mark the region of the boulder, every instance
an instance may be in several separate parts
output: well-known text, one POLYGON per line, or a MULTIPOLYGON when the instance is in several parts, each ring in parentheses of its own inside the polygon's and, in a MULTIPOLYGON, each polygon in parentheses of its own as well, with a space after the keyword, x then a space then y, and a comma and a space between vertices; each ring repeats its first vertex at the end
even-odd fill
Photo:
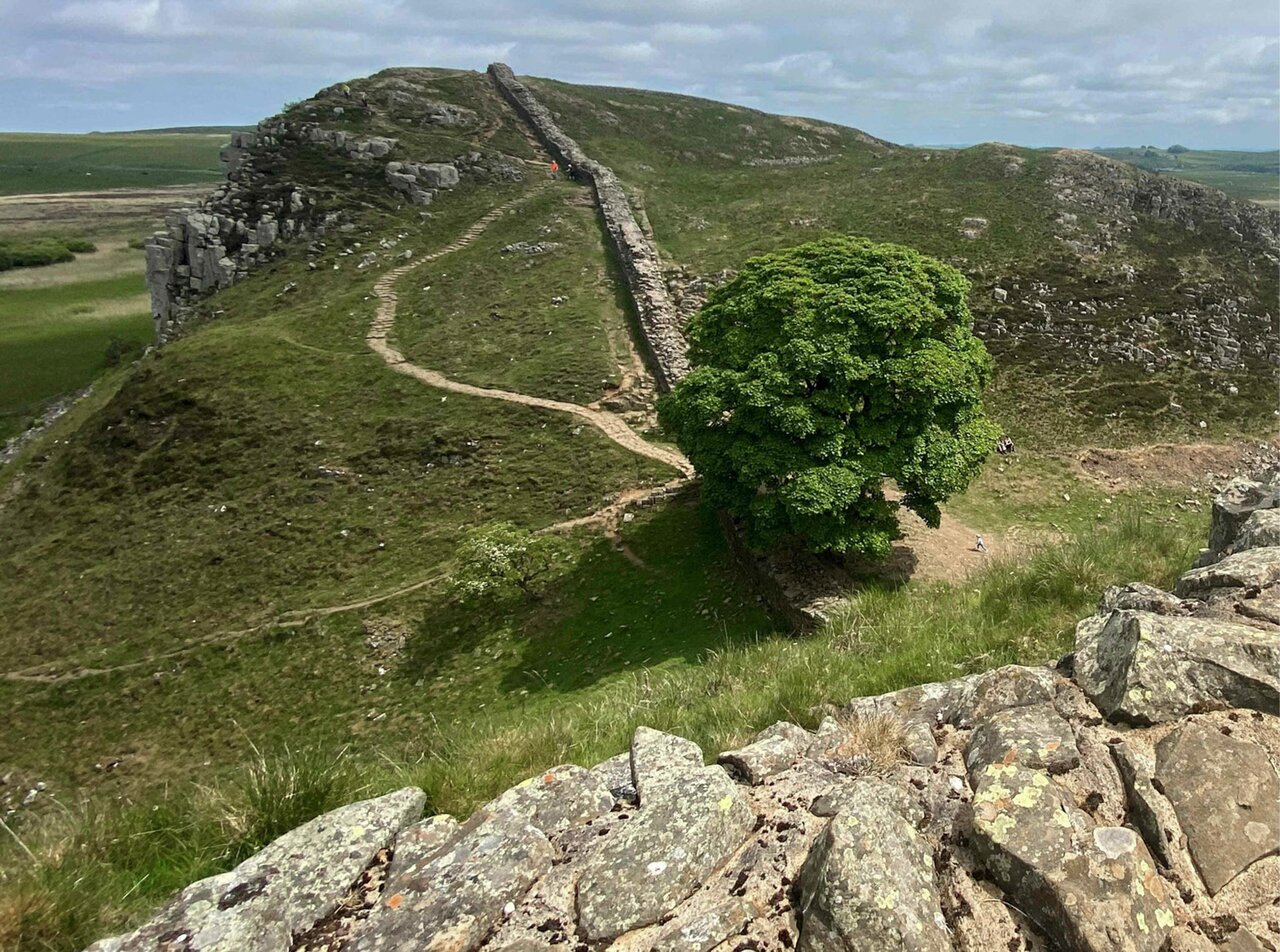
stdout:
POLYGON ((1260 510, 1280 508, 1280 484, 1273 482, 1268 483, 1239 478, 1232 481, 1213 501, 1209 539, 1209 550, 1211 559, 1218 559, 1234 550, 1240 530, 1252 514, 1260 510))
POLYGON ((608 790, 615 799, 638 800, 638 795, 634 785, 631 768, 631 757, 629 752, 623 752, 592 767, 591 772, 598 782, 608 790))
POLYGON ((647 787, 665 784, 674 775, 679 775, 691 768, 704 766, 702 749, 690 740, 641 726, 634 733, 630 751, 632 782, 642 803, 647 787))
POLYGON ((1239 551, 1256 548, 1280 546, 1280 509, 1267 509, 1253 512, 1245 521, 1236 538, 1234 548, 1239 551))
POLYGON ((1184 597, 1204 597, 1214 590, 1240 588, 1263 588, 1280 581, 1280 545, 1249 549, 1226 556, 1219 561, 1190 571, 1181 576, 1176 586, 1177 593, 1184 597))
POLYGON ((1189 614, 1186 603, 1175 595, 1145 583, 1135 582, 1120 586, 1111 586, 1105 592, 1100 600, 1097 615, 1105 615, 1117 610, 1149 611, 1157 614, 1178 615, 1189 614))
POLYGON ((602 941, 659 921, 685 899, 735 852, 750 832, 756 818, 739 789, 720 766, 702 767, 702 750, 690 742, 641 727, 633 741, 633 771, 641 800, 635 815, 613 827, 584 860, 577 888, 578 927, 587 942, 602 941))
POLYGON ((418 166, 418 175, 420 183, 427 188, 451 188, 457 185, 460 180, 459 172, 455 166, 447 163, 426 163, 418 166))
POLYGON ((1174 923, 1169 894, 1142 839, 1127 827, 1099 826, 1072 804, 1070 795, 1045 772, 1010 764, 977 765, 970 775, 974 791, 971 842, 988 875, 1045 935, 1057 937, 1062 947, 1077 952, 1158 952, 1174 923))
POLYGON ((1280 850, 1280 783, 1265 751, 1257 745, 1226 735, 1194 719, 1179 726, 1158 743, 1154 781, 1171 803, 1187 840, 1187 849, 1210 894, 1216 894, 1250 864, 1280 850))
POLYGON ((506 812, 482 820, 441 852, 434 843, 407 843, 398 849, 379 902, 348 947, 353 952, 464 952, 477 948, 501 922, 510 903, 518 903, 532 884, 550 869, 555 851, 541 831, 514 814, 506 812))
POLYGON ((172 948, 188 952, 283 952, 291 947, 293 933, 305 931, 336 907, 376 853, 390 845, 397 833, 420 817, 426 796, 417 788, 406 788, 379 798, 350 804, 316 818, 281 837, 231 871, 189 885, 155 918, 131 933, 97 942, 87 952, 155 952, 172 948))
POLYGON ((779 722, 757 735, 752 743, 742 748, 721 753, 717 762, 723 765, 752 785, 758 785, 771 776, 787 769, 806 753, 815 738, 808 731, 796 725, 785 722, 779 722))
POLYGON ((744 925, 762 911, 744 897, 728 896, 686 919, 672 923, 659 934, 650 947, 651 952, 709 952, 740 931, 744 925))
POLYGON ((1075 680, 1105 716, 1146 724, 1168 721, 1195 711, 1236 707, 1273 711, 1280 702, 1280 640, 1273 634, 1235 623, 1121 610, 1104 617, 1087 618, 1076 627, 1075 680))
POLYGON ((817 841, 804 864, 799 878, 800 902, 804 912, 798 947, 803 952, 949 952, 951 946, 934 879, 933 854, 927 842, 894 806, 894 802, 876 782, 856 781, 844 806, 817 841))
POLYGON ((967 764, 1012 763, 1031 768, 1043 769, 1054 775, 1080 767, 1080 755, 1071 726, 1049 703, 1008 709, 994 713, 976 728, 971 738, 966 758, 967 764))

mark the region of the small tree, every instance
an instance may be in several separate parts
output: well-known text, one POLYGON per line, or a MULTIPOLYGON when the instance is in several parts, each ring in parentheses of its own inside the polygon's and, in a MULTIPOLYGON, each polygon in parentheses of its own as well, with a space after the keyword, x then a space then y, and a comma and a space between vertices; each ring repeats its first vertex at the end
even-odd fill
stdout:
POLYGON ((992 360, 973 333, 966 299, 970 284, 956 269, 904 247, 844 237, 823 240, 749 260, 735 279, 715 290, 688 327, 693 370, 659 405, 660 418, 702 476, 704 499, 744 519, 751 543, 763 547, 793 536, 813 550, 886 557, 899 534, 895 506, 884 497, 883 479, 890 476, 903 492, 902 503, 937 528, 940 502, 967 487, 994 446, 998 431, 983 413, 980 395, 992 376, 992 360))
POLYGON ((1167 151, 1171 154, 1177 155, 1185 153, 1189 151, 1188 148, 1180 144, 1174 144, 1169 147, 1167 151))
POLYGON ((451 581, 455 593, 464 598, 499 596, 516 589, 532 600, 540 600, 542 586, 565 558, 567 550, 562 538, 547 534, 540 535, 504 522, 481 527, 468 533, 459 547, 456 558, 457 568, 451 581))

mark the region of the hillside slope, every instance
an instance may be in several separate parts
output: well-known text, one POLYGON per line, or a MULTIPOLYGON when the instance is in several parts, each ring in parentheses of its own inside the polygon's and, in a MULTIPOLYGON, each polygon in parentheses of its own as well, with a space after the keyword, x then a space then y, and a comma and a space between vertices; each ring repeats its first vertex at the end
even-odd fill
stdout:
POLYGON ((900 148, 852 129, 681 96, 529 79, 530 86, 587 153, 615 170, 646 213, 679 295, 692 285, 690 311, 700 302, 706 282, 749 256, 835 232, 908 243, 958 266, 975 283, 971 303, 977 326, 998 359, 997 407, 1011 431, 1025 441, 1142 440, 1155 433, 1177 439, 1199 430, 1199 423, 1267 432, 1274 424, 1276 366, 1280 358, 1276 265, 1280 249, 1280 214, 1193 183, 1155 176, 1087 152, 1049 152, 991 144, 956 151, 900 148))
MULTIPOLYGON (((973 303, 1002 360, 996 411, 1010 432, 1055 436, 1031 441, 953 505, 954 530, 931 563, 976 566, 968 517, 1007 555, 971 584, 962 568, 934 588, 898 585, 922 560, 904 546, 895 577, 868 570, 861 602, 811 641, 792 641, 764 608, 759 588, 735 569, 716 521, 683 485, 683 460, 653 427, 654 384, 633 343, 636 320, 586 187, 547 174, 549 158, 483 73, 397 68, 329 87, 232 142, 228 182, 173 218, 148 249, 155 313, 166 344, 111 377, 0 474, 0 610, 11 636, 0 639, 0 807, 21 833, 35 836, 60 803, 137 803, 144 817, 173 791, 235 779, 246 760, 303 747, 375 774, 384 757, 408 766, 441 809, 466 809, 542 764, 615 751, 642 717, 723 748, 763 718, 806 718, 835 692, 882 690, 1062 653, 1069 623, 1100 586, 1177 567, 1201 518, 1185 487, 1114 489, 1090 479, 1065 452, 1077 439, 1141 440, 1158 431, 1224 437, 1268 423, 1265 337, 1229 367, 1204 369, 1170 345, 1149 373, 1112 346, 1061 354, 1038 326, 1093 328, 1092 317, 1032 307, 1066 293, 1128 301, 1107 327, 1122 337, 1137 304, 1204 285, 1229 290, 1243 327, 1267 322, 1268 223, 1207 192, 1213 222, 1150 217, 1146 187, 1064 173, 1075 159, 994 147, 947 155, 902 149, 860 132, 655 94, 534 84, 587 149, 615 166, 662 250, 667 277, 688 313, 713 276, 750 254, 839 229, 910 241, 962 264, 976 281, 973 303), (505 521, 568 539, 568 553, 542 598, 459 602, 446 586, 458 544, 469 528, 505 521), (1081 210, 1070 238, 1059 239, 1059 193, 1081 210), (1014 565, 1033 543, 1088 538, 1014 565), (1163 270, 1195 266, 1196 282, 1158 286, 1163 270), (1152 243, 1141 281, 1125 277, 1143 241, 1152 243)), ((126 923, 192 876, 229 865, 254 834, 233 845, 133 868, 111 846, 93 861, 100 895, 69 873, 55 900, 22 906, 54 949, 126 923)), ((190 827, 177 818, 163 835, 182 845, 190 827)), ((0 887, 0 948, 9 900, 0 887)))

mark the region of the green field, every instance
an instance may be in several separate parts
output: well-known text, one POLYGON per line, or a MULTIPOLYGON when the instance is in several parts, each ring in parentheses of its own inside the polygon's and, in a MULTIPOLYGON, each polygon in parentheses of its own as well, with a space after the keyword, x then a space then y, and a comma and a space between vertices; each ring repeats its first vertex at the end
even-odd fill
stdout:
MULTIPOLYGON (((149 303, 139 266, 140 251, 113 246, 91 254, 116 257, 123 273, 111 276, 61 282, 61 273, 41 268, 34 279, 50 278, 43 286, 11 286, 0 280, 0 443, 24 429, 49 400, 86 386, 108 367, 108 348, 114 339, 123 353, 138 354, 153 338, 149 303)), ((55 267, 69 269, 73 264, 55 267)))
POLYGON ((86 191, 126 188, 155 188, 220 180, 218 153, 227 140, 225 133, 95 133, 72 135, 26 133, 0 133, 0 195, 86 191))
POLYGON ((1273 208, 1280 207, 1280 150, 1253 152, 1218 150, 1191 150, 1175 152, 1149 146, 1145 147, 1101 149, 1095 151, 1106 156, 1128 162, 1148 171, 1166 174, 1211 186, 1240 199, 1255 201, 1273 208))
MULTIPOLYGON (((962 542, 917 541, 936 566, 966 562, 975 525, 998 553, 974 573, 902 579, 870 569, 828 627, 799 639, 769 616, 693 488, 634 512, 630 522, 559 525, 594 514, 624 491, 665 484, 675 471, 624 449, 574 415, 436 389, 391 368, 367 346, 376 279, 406 249, 417 259, 446 247, 492 208, 524 200, 473 243, 402 276, 393 342, 413 362, 461 381, 589 405, 611 396, 630 358, 621 333, 632 319, 585 188, 544 181, 543 165, 484 75, 415 69, 351 83, 378 104, 393 80, 398 112, 332 116, 333 100, 306 100, 290 112, 370 134, 398 135, 415 161, 447 160, 472 148, 527 171, 523 181, 467 179, 423 208, 403 205, 372 166, 301 147, 273 170, 348 216, 309 270, 305 242, 198 307, 212 321, 114 373, 0 475, 0 612, 13 636, 0 640, 1 799, 43 782, 44 793, 6 822, 38 858, 33 863, 7 835, 0 845, 0 949, 76 949, 144 915, 181 884, 222 868, 326 806, 409 782, 427 789, 431 808, 463 814, 493 793, 555 762, 589 763, 622 750, 637 723, 678 731, 717 751, 781 716, 812 725, 828 703, 1015 661, 1038 664, 1060 655, 1104 586, 1137 578, 1165 584, 1193 557, 1207 517, 1179 472, 1169 484, 1105 487, 1081 471, 1074 454, 1092 441, 1134 444, 1162 431, 1158 406, 1120 420, 1126 397, 1195 381, 1122 377, 1118 396, 1095 380, 1046 375, 1037 356, 1007 350, 992 402, 997 420, 1024 439, 1016 459, 997 461, 947 511, 962 542), (447 585, 458 543, 471 528, 498 521, 565 533, 570 556, 544 597, 458 602, 447 585), (441 130, 421 126, 413 97, 471 108, 476 126, 441 130), (501 252, 516 241, 560 243, 542 255, 501 252), (378 266, 355 267, 367 249, 380 249, 378 266)), ((1076 289, 1102 280, 1059 253, 1041 153, 988 147, 950 154, 898 149, 857 133, 680 97, 539 83, 574 134, 612 165, 646 210, 667 260, 706 275, 747 256, 839 230, 915 243, 962 266, 975 280, 975 310, 996 281, 1037 276, 1076 289), (990 216, 988 237, 975 244, 956 231, 966 215, 990 216), (743 164, 753 158, 835 157, 792 167, 743 164)), ((104 249, 71 263, 0 279, 0 316, 14 338, 55 334, 45 313, 92 327, 75 288, 139 321, 137 272, 112 274, 104 249)), ((1198 235, 1154 229, 1125 250, 1158 259, 1162 253, 1234 276, 1235 258, 1198 235)), ((1214 439, 1249 430, 1252 418, 1206 402, 1214 439)))

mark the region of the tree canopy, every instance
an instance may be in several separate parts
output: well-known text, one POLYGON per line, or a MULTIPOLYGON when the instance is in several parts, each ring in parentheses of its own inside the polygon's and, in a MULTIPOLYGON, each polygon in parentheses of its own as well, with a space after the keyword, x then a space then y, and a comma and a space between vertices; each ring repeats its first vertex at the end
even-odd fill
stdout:
POLYGON ((983 344, 973 335, 966 299, 970 285, 958 270, 905 247, 839 236, 748 260, 735 278, 715 290, 687 328, 693 369, 659 404, 660 418, 702 476, 704 499, 743 519, 752 545, 768 546, 793 536, 813 550, 886 557, 898 535, 897 506, 885 497, 884 480, 891 477, 902 493, 901 503, 937 528, 940 503, 971 483, 999 434, 983 412, 981 396, 992 375, 992 362, 983 344))

